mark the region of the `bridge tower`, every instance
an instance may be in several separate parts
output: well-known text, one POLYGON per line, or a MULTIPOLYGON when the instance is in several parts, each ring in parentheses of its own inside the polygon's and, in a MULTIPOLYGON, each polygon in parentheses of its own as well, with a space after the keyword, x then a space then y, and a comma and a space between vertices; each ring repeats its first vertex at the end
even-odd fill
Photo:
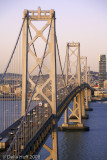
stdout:
MULTIPOLYGON (((87 92, 88 92, 87 88, 83 89, 81 91, 81 98, 82 112, 82 118, 84 119, 88 119, 88 116, 85 112, 85 108, 88 107, 88 97, 87 92)), ((80 58, 81 64, 81 83, 87 83, 87 57, 83 56, 80 58)))
MULTIPOLYGON (((93 109, 88 106, 89 103, 87 103, 91 101, 91 90, 87 88, 85 88, 83 93, 82 94, 83 90, 81 93, 82 98, 83 96, 84 93, 84 95, 84 103, 85 107, 84 108, 82 104, 82 114, 83 120, 84 118, 87 119, 88 117, 88 115, 84 113, 86 112, 84 111, 90 111, 93 109)), ((87 57, 83 56, 81 58, 81 83, 88 83, 88 74, 87 67, 88 69, 87 64, 87 57)))
MULTIPOLYGON (((87 88, 85 88, 85 111, 92 111, 93 109, 89 107, 88 102, 91 102, 91 90, 87 88)), ((83 57, 83 58, 85 62, 85 75, 86 79, 85 77, 85 83, 88 83, 90 86, 90 78, 89 71, 90 69, 87 65, 87 57, 83 57), (88 69, 89 69, 89 70, 88 71, 88 69)))
MULTIPOLYGON (((90 83, 91 80, 90 77, 91 79, 90 74, 90 66, 88 66, 87 69, 87 74, 88 80, 87 80, 89 85, 91 85, 91 81, 90 83)), ((92 90, 88 89, 88 101, 91 102, 91 91, 92 90)))
MULTIPOLYGON (((71 85, 72 88, 77 87, 75 86, 80 86, 81 84, 81 80, 80 76, 81 78, 80 61, 80 43, 77 43, 73 42, 71 43, 67 43, 66 50, 66 85, 71 85)), ((64 124, 61 126, 67 129, 84 129, 84 125, 83 127, 81 116, 82 114, 81 110, 82 112, 81 105, 81 93, 77 93, 79 94, 76 94, 73 100, 73 108, 72 110, 69 106, 65 111, 65 117, 64 124), (71 113, 69 117, 68 115, 68 109, 69 109, 71 113), (69 122, 73 122, 73 124, 68 124, 69 122)))
MULTIPOLYGON (((55 11, 53 10, 45 11, 38 8, 38 10, 36 11, 32 11, 24 10, 23 17, 25 20, 23 28, 23 45, 22 62, 23 62, 22 71, 22 116, 25 114, 27 106, 28 101, 27 99, 28 83, 30 84, 32 90, 34 90, 36 86, 36 88, 35 92, 33 96, 33 99, 37 97, 40 99, 41 96, 44 102, 45 100, 50 107, 51 107, 51 111, 54 115, 55 117, 57 113, 57 109, 56 80, 56 43, 55 32, 56 34, 55 25, 55 11), (31 48, 33 47, 34 49, 34 45, 38 38, 40 38, 44 41, 45 45, 45 50, 42 54, 41 56, 34 51, 36 50, 31 48), (37 69, 38 66, 40 74, 39 76, 44 77, 42 76, 47 74, 48 75, 46 80, 46 76, 45 77, 45 82, 37 85, 37 87, 36 84, 32 77, 34 76, 30 75, 37 69), (41 29, 38 29, 34 23, 35 21, 37 25, 38 20, 39 21, 46 22, 41 29), (42 62, 48 57, 50 57, 51 66, 49 68, 42 62), (50 94, 51 99, 44 92, 46 89, 49 84, 51 89, 50 94), (30 27, 33 31, 33 37, 30 35, 31 36, 29 42, 28 39, 28 32, 30 27), (32 60, 36 62, 32 65, 32 68, 29 60, 29 54, 34 59, 32 60), (49 30, 47 38, 44 36, 44 32, 47 28, 49 30), (41 65, 44 70, 44 72, 41 68, 41 65)), ((51 149, 46 145, 44 145, 45 149, 47 149, 50 153, 50 157, 49 155, 48 159, 58 160, 58 149, 57 144, 58 146, 57 135, 57 122, 55 122, 54 128, 52 132, 53 149, 51 149)))

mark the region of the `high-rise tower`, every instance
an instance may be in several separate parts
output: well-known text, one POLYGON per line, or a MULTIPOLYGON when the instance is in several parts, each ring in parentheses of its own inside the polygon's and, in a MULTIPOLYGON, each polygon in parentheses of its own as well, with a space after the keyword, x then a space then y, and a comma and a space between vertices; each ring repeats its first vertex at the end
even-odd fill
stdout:
POLYGON ((103 88, 104 86, 104 80, 106 80, 106 55, 99 55, 99 88, 103 88))

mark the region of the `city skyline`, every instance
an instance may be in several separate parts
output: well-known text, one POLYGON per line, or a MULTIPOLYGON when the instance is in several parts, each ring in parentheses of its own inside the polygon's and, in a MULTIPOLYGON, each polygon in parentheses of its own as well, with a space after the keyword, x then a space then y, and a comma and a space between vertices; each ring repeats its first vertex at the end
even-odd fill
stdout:
POLYGON ((59 1, 50 2, 49 0, 44 1, 42 0, 30 0, 32 1, 27 0, 23 0, 23 2, 14 0, 8 1, 4 1, 0 2, 0 15, 1 23, 0 28, 1 42, 0 40, 1 46, 1 54, 0 52, 1 57, 0 64, 2 70, 4 70, 4 64, 7 64, 8 61, 13 49, 22 23, 23 11, 24 9, 33 10, 31 9, 37 10, 39 6, 44 10, 50 9, 54 9, 56 13, 56 29, 58 41, 62 63, 63 66, 66 49, 66 42, 70 42, 74 41, 76 42, 80 42, 80 52, 81 56, 87 56, 88 64, 89 65, 91 70, 98 71, 99 65, 98 58, 100 54, 107 54, 107 29, 106 31, 107 25, 107 21, 106 16, 107 12, 106 9, 107 5, 107 1, 105 0, 100 1, 100 0, 89 1, 85 2, 85 0, 79 1, 80 0, 72 1, 68 0, 67 2, 63 2, 63 4, 59 1))

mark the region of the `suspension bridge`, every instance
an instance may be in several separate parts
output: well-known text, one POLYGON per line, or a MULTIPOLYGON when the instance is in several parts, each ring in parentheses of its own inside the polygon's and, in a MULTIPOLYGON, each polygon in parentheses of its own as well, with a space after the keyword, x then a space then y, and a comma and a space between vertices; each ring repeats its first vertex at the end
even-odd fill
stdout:
POLYGON ((7 65, 3 74, 1 74, 0 83, 0 110, 1 108, 0 117, 1 124, 0 131, 0 152, 1 158, 6 159, 10 158, 16 159, 20 159, 19 155, 20 156, 25 156, 24 159, 30 159, 30 155, 38 154, 41 148, 43 147, 50 152, 49 156, 46 160, 52 159, 57 160, 58 158, 58 148, 57 144, 58 138, 58 130, 85 130, 89 130, 89 127, 83 125, 82 119, 89 118, 85 111, 93 110, 88 106, 88 102, 91 102, 91 93, 92 89, 90 85, 90 73, 88 69, 87 62, 87 57, 83 56, 80 56, 80 42, 66 42, 66 53, 64 67, 62 65, 56 32, 56 27, 55 23, 56 19, 54 10, 41 10, 39 7, 38 10, 24 10, 23 15, 23 20, 21 28, 14 48, 9 61, 7 65), (45 144, 46 140, 51 133, 52 135, 52 142, 53 144, 51 148, 45 144), (64 112, 65 112, 64 124, 58 127, 58 122, 64 112), (69 105, 72 100, 73 102, 73 108, 70 108, 69 105), (68 115, 68 110, 70 110, 71 115, 68 115))

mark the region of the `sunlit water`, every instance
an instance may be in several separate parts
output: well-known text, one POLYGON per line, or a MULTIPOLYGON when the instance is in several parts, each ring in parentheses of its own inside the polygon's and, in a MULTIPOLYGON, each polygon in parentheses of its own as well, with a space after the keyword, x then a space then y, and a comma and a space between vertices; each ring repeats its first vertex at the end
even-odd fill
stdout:
MULTIPOLYGON (((86 113, 89 114, 89 119, 83 121, 85 125, 89 126, 90 127, 90 131, 88 132, 58 132, 58 144, 59 160, 107 160, 107 103, 101 102, 100 103, 96 102, 97 103, 91 103, 90 106, 91 107, 93 108, 93 111, 90 111, 86 113)), ((45 160, 45 159, 49 154, 43 147, 40 152, 41 160, 45 160)), ((46 143, 48 146, 52 147, 52 144, 51 137, 49 137, 46 143)), ((63 119, 64 115, 60 118, 59 124, 60 126, 62 122, 63 124, 63 119)))

